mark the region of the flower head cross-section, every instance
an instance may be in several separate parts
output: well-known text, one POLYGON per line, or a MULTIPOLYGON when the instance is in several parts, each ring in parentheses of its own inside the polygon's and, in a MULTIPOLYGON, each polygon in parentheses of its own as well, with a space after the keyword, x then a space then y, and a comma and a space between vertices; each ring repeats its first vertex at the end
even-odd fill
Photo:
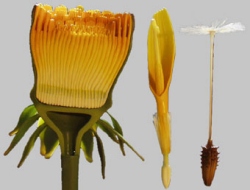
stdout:
POLYGON ((62 190, 78 190, 78 167, 80 152, 82 148, 87 161, 92 162, 92 155, 95 137, 101 164, 101 168, 103 179, 105 176, 105 154, 102 141, 98 134, 99 128, 110 137, 115 143, 119 144, 121 151, 125 156, 124 143, 130 148, 143 160, 144 160, 123 137, 123 131, 116 119, 106 111, 112 106, 112 91, 120 73, 127 60, 131 48, 134 25, 134 19, 133 14, 127 13, 113 13, 109 11, 103 11, 93 10, 85 11, 81 5, 69 10, 63 4, 53 9, 50 5, 36 4, 33 9, 32 19, 32 23, 30 31, 30 45, 35 81, 32 89, 30 95, 33 104, 24 109, 14 130, 10 132, 10 135, 15 135, 9 147, 5 152, 5 156, 12 150, 21 139, 28 129, 37 121, 38 126, 30 138, 23 152, 23 155, 18 165, 21 166, 31 150, 37 138, 40 137, 41 143, 41 154, 46 158, 50 158, 59 145, 61 150, 62 184, 62 190), (112 124, 100 118, 106 112, 111 118, 112 124))

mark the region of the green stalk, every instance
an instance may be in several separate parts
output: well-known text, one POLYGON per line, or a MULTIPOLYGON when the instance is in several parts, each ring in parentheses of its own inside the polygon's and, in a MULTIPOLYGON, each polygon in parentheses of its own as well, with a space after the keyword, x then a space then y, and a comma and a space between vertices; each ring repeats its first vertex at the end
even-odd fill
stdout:
POLYGON ((79 159, 79 155, 67 156, 69 155, 61 155, 61 163, 62 173, 61 171, 62 177, 61 175, 62 183, 62 190, 78 190, 78 173, 79 159))
POLYGON ((36 95, 35 88, 31 91, 31 98, 39 114, 48 125, 50 127, 55 131, 58 137, 61 151, 61 164, 62 172, 61 170, 62 184, 62 190, 78 190, 78 172, 79 162, 80 148, 82 137, 84 133, 91 129, 104 112, 110 108, 112 103, 111 98, 111 92, 106 102, 102 107, 93 109, 81 108, 77 108, 56 106, 44 104, 36 99, 36 95))
POLYGON ((65 146, 60 148, 64 151, 62 151, 61 158, 61 168, 62 190, 78 190, 78 172, 79 158, 79 154, 76 153, 76 142, 77 136, 80 130, 85 127, 86 123, 88 123, 90 117, 89 115, 73 113, 64 113, 52 112, 48 112, 47 114, 48 116, 54 123, 61 132, 63 137, 64 145, 65 146))

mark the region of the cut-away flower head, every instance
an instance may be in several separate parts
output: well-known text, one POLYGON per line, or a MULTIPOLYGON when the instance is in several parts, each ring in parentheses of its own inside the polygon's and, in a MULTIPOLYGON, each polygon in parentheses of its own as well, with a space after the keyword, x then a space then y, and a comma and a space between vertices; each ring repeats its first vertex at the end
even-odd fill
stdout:
POLYGON ((26 107, 20 116, 17 126, 10 134, 15 136, 5 154, 6 155, 10 152, 21 139, 28 129, 38 120, 38 126, 30 138, 25 148, 19 165, 20 167, 31 150, 37 138, 40 137, 41 141, 41 154, 46 158, 50 158, 59 144, 61 149, 62 175, 62 185, 64 190, 77 190, 78 180, 78 166, 80 149, 82 149, 87 160, 92 163, 93 141, 95 137, 102 165, 102 174, 104 178, 105 162, 105 155, 102 141, 98 134, 98 129, 100 129, 108 135, 114 142, 118 143, 124 156, 124 143, 130 148, 143 160, 143 159, 123 137, 122 129, 116 119, 106 111, 112 106, 112 91, 119 75, 127 60, 132 44, 132 38, 134 26, 134 18, 132 14, 128 13, 113 13, 109 11, 90 10, 86 12, 81 5, 69 10, 63 5, 59 6, 53 9, 50 5, 36 4, 33 9, 31 30, 30 31, 30 46, 34 72, 35 80, 34 86, 30 94, 32 100, 34 104, 26 107), (105 113, 110 117, 112 124, 100 118, 105 113))
POLYGON ((171 148, 171 137, 170 114, 168 109, 169 105, 169 89, 171 81, 174 63, 175 55, 175 44, 174 33, 169 15, 166 9, 162 9, 153 15, 150 25, 148 33, 148 62, 149 84, 151 90, 156 100, 157 108, 157 112, 154 116, 154 123, 158 137, 159 142, 160 146, 164 159, 162 169, 162 180, 165 187, 169 187, 171 171, 168 160, 168 156, 170 152, 171 148))

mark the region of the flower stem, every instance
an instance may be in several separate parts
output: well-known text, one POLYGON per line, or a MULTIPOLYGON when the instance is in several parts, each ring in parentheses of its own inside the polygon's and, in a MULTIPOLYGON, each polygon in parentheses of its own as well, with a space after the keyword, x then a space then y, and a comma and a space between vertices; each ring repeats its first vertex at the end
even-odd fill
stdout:
POLYGON ((72 113, 48 112, 50 113, 47 113, 49 118, 54 122, 57 127, 61 132, 63 136, 64 146, 60 149, 62 149, 61 160, 61 165, 62 171, 61 175, 62 179, 62 190, 78 190, 78 172, 79 158, 79 154, 76 153, 76 142, 77 136, 80 130, 84 127, 85 127, 85 124, 89 121, 90 117, 89 115, 72 113))
POLYGON ((213 80, 214 64, 214 41, 215 33, 216 32, 212 31, 210 33, 210 95, 209 112, 209 142, 212 138, 212 123, 213 107, 213 80))
POLYGON ((61 175, 62 183, 62 190, 78 190, 78 169, 79 159, 79 155, 67 156, 69 155, 61 155, 61 159, 62 177, 61 175))

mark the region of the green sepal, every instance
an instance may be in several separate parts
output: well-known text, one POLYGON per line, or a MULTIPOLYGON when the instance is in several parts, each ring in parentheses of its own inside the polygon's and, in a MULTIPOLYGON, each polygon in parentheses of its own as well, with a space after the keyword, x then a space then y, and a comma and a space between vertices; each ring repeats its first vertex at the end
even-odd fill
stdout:
POLYGON ((120 138, 122 142, 126 144, 143 162, 144 160, 144 159, 130 144, 122 137, 124 136, 121 136, 118 132, 114 130, 114 133, 120 138))
POLYGON ((91 130, 87 130, 89 131, 85 132, 82 138, 81 145, 81 149, 83 150, 85 157, 88 162, 92 162, 93 160, 92 156, 94 144, 93 135, 93 131, 91 130))
MULTIPOLYGON (((47 159, 48 159, 52 156, 59 144, 59 140, 57 135, 45 122, 45 130, 42 131, 39 136, 41 141, 40 153, 47 159)), ((41 127, 40 125, 39 127, 41 127)))
POLYGON ((21 166, 29 154, 33 147, 36 140, 39 136, 42 131, 46 128, 46 124, 44 124, 42 125, 36 129, 32 135, 30 137, 27 143, 23 152, 22 158, 21 159, 17 167, 21 167, 21 166))
POLYGON ((101 139, 98 135, 97 132, 94 131, 94 134, 96 138, 98 151, 100 157, 101 163, 101 170, 103 179, 105 179, 105 169, 106 165, 105 154, 103 144, 101 139))
POLYGON ((30 117, 23 122, 20 126, 17 133, 16 134, 7 150, 5 151, 4 155, 6 155, 12 150, 25 134, 30 127, 37 121, 40 116, 37 114, 30 117))
POLYGON ((16 126, 9 134, 11 136, 17 133, 18 131, 25 121, 36 114, 37 114, 37 111, 34 105, 32 105, 34 104, 30 105, 25 108, 24 109, 21 114, 19 118, 18 122, 16 126))
POLYGON ((114 142, 118 143, 118 140, 116 136, 113 132, 113 127, 106 121, 102 119, 99 119, 96 123, 98 127, 101 127, 99 128, 103 130, 102 131, 106 133, 114 142))
MULTIPOLYGON (((110 113, 106 112, 110 117, 112 121, 113 126, 116 132, 117 131, 122 137, 123 133, 122 128, 118 122, 110 113)), ((124 143, 122 139, 118 136, 118 140, 122 154, 125 156, 124 143)))

